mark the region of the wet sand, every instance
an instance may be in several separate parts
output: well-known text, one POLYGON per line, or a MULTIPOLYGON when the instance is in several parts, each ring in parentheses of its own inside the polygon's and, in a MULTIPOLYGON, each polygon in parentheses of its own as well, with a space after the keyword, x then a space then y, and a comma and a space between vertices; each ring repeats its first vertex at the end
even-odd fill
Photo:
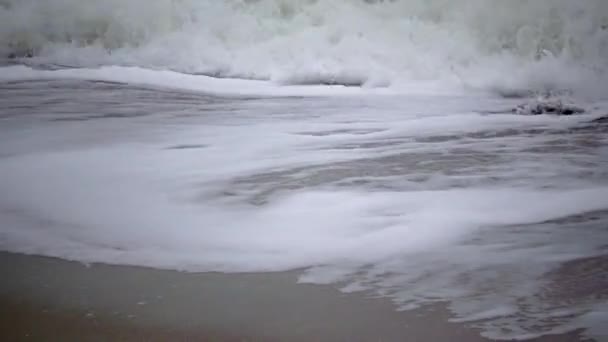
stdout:
MULTIPOLYGON (((246 274, 190 273, 156 270, 146 268, 95 264, 88 265, 51 258, 4 253, 0 253, 0 269, 3 279, 0 286, 0 340, 7 341, 461 341, 485 341, 476 331, 461 324, 448 323, 448 312, 440 306, 406 312, 396 312, 390 302, 383 299, 369 298, 361 294, 344 294, 331 287, 296 283, 296 272, 246 274)), ((571 335, 549 336, 537 341, 580 341, 579 336, 571 335)))

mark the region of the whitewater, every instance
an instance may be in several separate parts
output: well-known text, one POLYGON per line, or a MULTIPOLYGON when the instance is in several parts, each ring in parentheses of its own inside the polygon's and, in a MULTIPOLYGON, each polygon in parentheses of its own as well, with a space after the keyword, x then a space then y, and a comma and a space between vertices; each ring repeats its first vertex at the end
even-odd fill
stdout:
POLYGON ((156 0, 0 0, 0 250, 75 260, 199 272, 270 272, 301 270, 300 282, 337 286, 343 291, 390 298, 398 311, 446 303, 454 321, 472 326, 491 339, 524 339, 579 330, 595 340, 608 340, 608 281, 608 122, 608 1, 359 0, 156 0), (512 110, 541 97, 576 104, 585 113, 568 116, 518 114, 512 110))

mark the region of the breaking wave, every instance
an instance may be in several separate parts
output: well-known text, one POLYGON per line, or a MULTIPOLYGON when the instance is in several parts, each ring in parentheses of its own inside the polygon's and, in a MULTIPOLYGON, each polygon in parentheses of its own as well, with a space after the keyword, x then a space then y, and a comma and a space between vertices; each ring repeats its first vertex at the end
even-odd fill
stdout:
POLYGON ((101 65, 134 66, 221 77, 270 80, 280 84, 338 84, 380 87, 415 81, 439 81, 463 86, 490 89, 506 94, 527 90, 568 89, 604 95, 608 69, 608 2, 599 0, 573 2, 568 0, 508 1, 467 0, 463 1, 427 0, 384 1, 380 0, 232 0, 222 1, 200 0, 109 0, 101 2, 90 0, 1 0, 0 5, 0 52, 4 57, 39 66, 94 67, 101 65))

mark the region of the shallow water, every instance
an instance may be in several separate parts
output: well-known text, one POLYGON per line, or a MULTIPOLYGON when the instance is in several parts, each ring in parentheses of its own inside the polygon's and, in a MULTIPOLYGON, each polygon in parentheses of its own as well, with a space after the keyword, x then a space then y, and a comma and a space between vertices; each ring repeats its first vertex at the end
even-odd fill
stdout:
POLYGON ((45 78, 5 81, 0 84, 0 250, 52 256, 85 262, 100 262, 192 271, 253 272, 304 269, 299 282, 332 284, 347 292, 359 291, 387 297, 402 311, 430 303, 448 301, 453 320, 479 327, 485 337, 497 338, 522 338, 586 328, 589 336, 606 339, 606 257, 608 242, 608 125, 593 120, 606 114, 605 102, 589 103, 587 115, 565 117, 512 115, 508 110, 526 100, 474 95, 343 95, 332 97, 221 97, 198 92, 97 81, 45 78))

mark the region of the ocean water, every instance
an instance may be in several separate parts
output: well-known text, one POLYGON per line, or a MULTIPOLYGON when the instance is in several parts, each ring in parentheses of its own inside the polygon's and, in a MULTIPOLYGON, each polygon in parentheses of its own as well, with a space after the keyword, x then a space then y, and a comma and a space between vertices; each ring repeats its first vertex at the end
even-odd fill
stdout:
POLYGON ((150 1, 3 0, 0 9, 0 250, 93 262, 134 265, 189 271, 256 272, 303 270, 299 281, 337 286, 340 290, 389 297, 400 311, 440 302, 448 304, 453 320, 478 327, 484 336, 499 339, 520 339, 581 329, 595 340, 607 340, 608 256, 608 1, 409 1, 315 0, 150 1), (541 95, 586 109, 584 114, 568 116, 514 114, 512 108, 535 101, 541 95))

